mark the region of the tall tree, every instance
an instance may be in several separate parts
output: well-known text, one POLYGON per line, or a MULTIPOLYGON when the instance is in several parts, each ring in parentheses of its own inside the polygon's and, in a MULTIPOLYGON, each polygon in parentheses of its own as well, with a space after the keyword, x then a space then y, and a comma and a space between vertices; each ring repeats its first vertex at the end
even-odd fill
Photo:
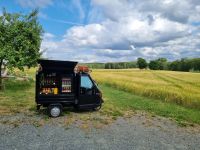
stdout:
POLYGON ((37 18, 38 10, 35 10, 30 13, 31 14, 25 15, 18 13, 12 13, 14 14, 8 13, 4 8, 2 16, 0 16, 0 84, 2 88, 2 76, 1 78, 2 71, 2 67, 3 63, 9 69, 18 68, 22 71, 25 66, 30 67, 31 67, 37 64, 37 60, 41 55, 40 51, 41 39, 42 41, 41 37, 42 31, 43 33, 42 27, 39 23, 37 18))
POLYGON ((149 69, 154 70, 159 70, 159 62, 156 60, 151 60, 149 64, 149 69))
POLYGON ((142 69, 147 68, 147 64, 146 60, 142 58, 138 58, 137 60, 137 64, 140 69, 142 69))
POLYGON ((159 65, 159 68, 157 69, 162 70, 167 70, 167 59, 165 58, 159 58, 155 61, 157 61, 159 65))
POLYGON ((149 64, 149 69, 156 70, 167 70, 168 69, 167 66, 167 59, 165 58, 159 58, 155 60, 151 60, 149 64))

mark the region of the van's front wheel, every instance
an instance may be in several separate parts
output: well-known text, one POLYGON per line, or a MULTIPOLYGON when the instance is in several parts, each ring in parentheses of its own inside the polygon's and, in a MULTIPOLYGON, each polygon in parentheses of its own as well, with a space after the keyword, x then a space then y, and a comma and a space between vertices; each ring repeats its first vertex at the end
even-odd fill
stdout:
POLYGON ((55 117, 53 118, 58 117, 62 114, 62 105, 60 104, 52 104, 48 106, 48 115, 51 117, 55 117))

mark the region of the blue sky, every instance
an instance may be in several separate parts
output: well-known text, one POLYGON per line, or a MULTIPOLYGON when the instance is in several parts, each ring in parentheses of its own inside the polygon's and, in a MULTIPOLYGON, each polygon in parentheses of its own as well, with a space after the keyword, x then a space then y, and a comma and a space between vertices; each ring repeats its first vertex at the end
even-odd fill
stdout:
POLYGON ((46 32, 51 33, 57 36, 62 36, 68 28, 69 28, 75 25, 83 25, 87 24, 87 17, 90 7, 90 1, 88 0, 84 0, 84 4, 80 1, 66 0, 65 1, 59 0, 55 2, 48 0, 42 0, 46 2, 44 4, 40 4, 41 1, 39 0, 28 4, 26 0, 1 0, 0 3, 1 8, 5 7, 7 11, 12 12, 14 12, 29 13, 32 9, 37 8, 39 9, 39 20, 43 27, 45 31, 46 32), (36 5, 34 4, 39 3, 36 5))
POLYGON ((18 12, 27 13, 35 8, 39 8, 39 21, 44 29, 43 39, 40 50, 45 52, 42 54, 50 59, 73 60, 84 62, 106 62, 127 61, 136 60, 139 56, 149 60, 161 57, 165 57, 171 60, 179 59, 185 57, 200 57, 200 0, 162 0, 164 1, 156 0, 147 1, 135 0, 58 0, 0 0, 0 6, 1 8, 5 7, 8 12, 18 12))

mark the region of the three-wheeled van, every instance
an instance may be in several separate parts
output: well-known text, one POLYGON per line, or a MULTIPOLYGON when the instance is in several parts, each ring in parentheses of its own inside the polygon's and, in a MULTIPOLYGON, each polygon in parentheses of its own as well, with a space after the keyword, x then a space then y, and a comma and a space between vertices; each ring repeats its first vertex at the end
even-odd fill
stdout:
POLYGON ((90 77, 89 71, 87 67, 78 67, 76 62, 69 61, 47 60, 38 60, 39 68, 36 75, 36 95, 35 100, 37 105, 37 109, 40 109, 40 106, 47 107, 49 116, 54 117, 59 117, 63 110, 63 107, 72 106, 79 109, 92 109, 96 110, 100 109, 103 102, 102 98, 102 94, 94 80, 90 77))

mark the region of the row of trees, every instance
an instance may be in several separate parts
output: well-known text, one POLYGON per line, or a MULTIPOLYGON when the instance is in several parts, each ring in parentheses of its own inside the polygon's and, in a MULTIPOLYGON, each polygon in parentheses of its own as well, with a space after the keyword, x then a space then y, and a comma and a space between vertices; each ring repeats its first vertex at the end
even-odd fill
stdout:
POLYGON ((86 65, 90 68, 97 69, 120 69, 133 68, 137 68, 137 62, 115 62, 111 63, 112 62, 108 63, 84 63, 86 64, 82 63, 81 65, 86 65))
POLYGON ((138 58, 137 60, 137 64, 138 68, 143 69, 147 68, 147 67, 152 70, 167 70, 168 68, 168 63, 166 58, 160 58, 155 60, 151 60, 148 64, 146 60, 142 58, 138 58))
POLYGON ((84 65, 85 67, 85 65, 89 67, 89 68, 98 69, 104 69, 105 67, 105 63, 82 63, 79 65, 84 65))
POLYGON ((106 63, 105 65, 105 69, 120 69, 133 68, 137 68, 137 62, 117 62, 113 63, 106 63))
POLYGON ((110 63, 112 62, 106 63, 92 63, 80 64, 82 65, 86 65, 90 68, 97 69, 120 69, 133 68, 148 69, 146 68, 153 70, 163 70, 182 71, 200 71, 200 58, 182 58, 182 59, 169 62, 166 58, 160 58, 153 60, 149 61, 149 64, 145 59, 141 58, 138 58, 137 61, 129 62, 116 62, 110 63))
POLYGON ((151 60, 148 64, 146 60, 142 58, 138 58, 137 63, 138 68, 143 69, 148 68, 152 70, 164 70, 181 71, 200 71, 200 58, 182 58, 181 60, 177 60, 170 62, 168 62, 166 58, 160 58, 155 60, 151 60))

